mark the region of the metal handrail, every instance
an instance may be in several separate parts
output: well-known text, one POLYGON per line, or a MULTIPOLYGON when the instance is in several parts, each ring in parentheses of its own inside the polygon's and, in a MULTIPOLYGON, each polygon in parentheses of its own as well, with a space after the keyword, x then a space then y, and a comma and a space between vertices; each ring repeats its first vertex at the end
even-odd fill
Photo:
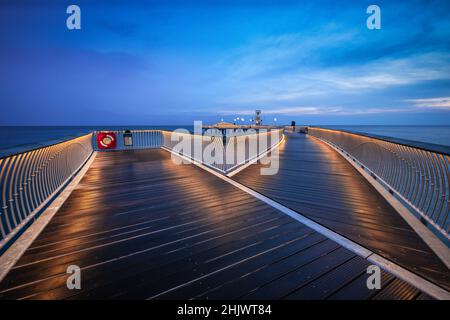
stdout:
POLYGON ((445 153, 433 151, 415 146, 410 146, 403 143, 396 143, 385 139, 338 130, 313 127, 308 127, 308 134, 327 142, 357 161, 387 188, 391 194, 394 194, 414 210, 420 217, 422 221, 434 231, 448 240, 449 239, 450 223, 449 215, 450 207, 450 156, 445 153))
MULTIPOLYGON (((252 160, 261 154, 272 148, 282 140, 283 129, 276 129, 265 132, 251 133, 242 132, 228 136, 218 135, 191 135, 191 150, 194 150, 194 146, 197 142, 201 147, 202 152, 211 146, 214 150, 214 157, 210 159, 201 158, 193 152, 181 152, 182 155, 203 164, 224 174, 227 174, 252 160), (261 143, 263 135, 266 140, 265 146, 261 143), (251 146, 256 146, 256 150, 252 149, 251 146), (220 160, 218 163, 216 159, 220 160)), ((171 139, 174 135, 189 135, 185 133, 178 133, 163 131, 164 141, 163 146, 174 151, 174 146, 177 142, 171 139)))
POLYGON ((93 153, 92 142, 92 133, 52 145, 1 158, 0 161, 0 250, 4 248, 12 239, 36 217, 55 195, 59 192, 83 165, 93 153))
MULTIPOLYGON (((157 148, 161 147, 163 142, 163 138, 162 134, 163 130, 147 130, 130 130, 133 136, 133 145, 129 146, 125 145, 124 136, 123 134, 127 132, 127 130, 113 130, 107 132, 113 132, 116 134, 117 144, 115 150, 129 150, 138 149, 157 148)), ((103 131, 93 131, 93 146, 96 151, 104 151, 98 149, 96 141, 97 134, 103 131)))
MULTIPOLYGON (((200 134, 161 130, 129 130, 133 138, 133 145, 125 146, 124 137, 125 131, 110 131, 116 133, 117 143, 116 150, 155 148, 163 147, 172 151, 181 153, 173 148, 178 144, 178 141, 172 141, 173 137, 189 136, 191 140, 191 150, 194 150, 194 145, 198 143, 201 147, 202 155, 205 148, 213 146, 216 155, 224 161, 216 162, 211 159, 205 159, 201 156, 190 153, 185 150, 181 150, 182 155, 205 165, 215 170, 225 174, 252 160, 257 156, 272 148, 281 141, 282 137, 283 129, 276 129, 265 132, 259 132, 255 133, 241 132, 227 136, 220 134, 200 134), (257 154, 253 154, 250 150, 249 146, 258 142, 263 135, 267 137, 267 144, 262 147, 257 154), (244 150, 244 154, 238 156, 236 149, 240 148, 244 150), (225 160, 231 154, 234 160, 228 163, 225 160), (224 144, 224 136, 227 142, 224 144)), ((94 131, 94 140, 95 142, 96 136, 100 131, 94 131)), ((98 149, 94 142, 94 147, 97 151, 98 149)))
POLYGON ((217 151, 222 155, 224 149, 222 137, 206 135, 202 135, 186 133, 162 131, 163 138, 163 142, 162 146, 166 148, 176 152, 195 161, 206 165, 220 172, 225 173, 226 171, 226 166, 225 164, 210 162, 205 162, 202 156, 203 152, 207 146, 211 145, 217 151), (179 142, 171 139, 176 137, 177 139, 190 137, 190 152, 187 150, 176 150, 175 147, 179 142), (201 146, 201 153, 199 156, 194 150, 196 144, 201 146))

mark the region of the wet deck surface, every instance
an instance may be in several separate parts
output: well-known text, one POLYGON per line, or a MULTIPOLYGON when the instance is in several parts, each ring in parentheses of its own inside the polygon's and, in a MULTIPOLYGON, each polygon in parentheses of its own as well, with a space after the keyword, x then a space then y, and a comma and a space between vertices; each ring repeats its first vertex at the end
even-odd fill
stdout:
POLYGON ((368 263, 346 249, 244 192, 207 172, 192 165, 175 166, 168 152, 159 149, 149 150, 99 153, 92 166, 64 205, 0 284, 0 299, 122 299, 186 299, 190 298, 213 299, 254 299, 259 298, 282 299, 425 299, 429 297, 410 285, 382 271, 382 290, 368 290, 366 286, 368 263), (81 269, 82 290, 69 290, 66 285, 68 265, 78 265, 81 269))
POLYGON ((446 288, 450 289, 450 271, 403 219, 349 163, 325 143, 303 134, 287 134, 285 142, 279 148, 280 161, 278 174, 267 176, 260 175, 261 164, 252 165, 232 178, 255 190, 360 244, 365 247, 446 288))

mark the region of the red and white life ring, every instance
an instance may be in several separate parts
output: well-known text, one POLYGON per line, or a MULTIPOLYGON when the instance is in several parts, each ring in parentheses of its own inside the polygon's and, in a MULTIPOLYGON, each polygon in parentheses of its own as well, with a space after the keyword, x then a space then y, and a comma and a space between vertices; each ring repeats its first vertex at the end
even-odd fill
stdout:
POLYGON ((116 134, 113 132, 99 132, 97 135, 97 145, 99 149, 115 149, 117 145, 117 141, 116 134))

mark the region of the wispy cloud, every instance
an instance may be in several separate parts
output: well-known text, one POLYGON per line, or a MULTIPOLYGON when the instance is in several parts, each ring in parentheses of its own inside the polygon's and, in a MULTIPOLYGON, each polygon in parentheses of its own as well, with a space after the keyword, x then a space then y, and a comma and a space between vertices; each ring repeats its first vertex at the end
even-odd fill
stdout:
POLYGON ((25 115, 29 119, 41 119, 41 124, 50 121, 69 121, 75 124, 106 123, 110 119, 119 119, 125 123, 149 115, 149 123, 188 122, 193 116, 219 120, 221 115, 253 115, 254 109, 262 109, 264 114, 273 114, 277 119, 325 122, 385 122, 450 123, 450 1, 433 1, 432 6, 426 1, 382 1, 383 25, 381 30, 367 30, 365 22, 366 14, 361 0, 336 1, 326 0, 266 2, 258 5, 253 1, 220 1, 220 10, 202 1, 194 5, 188 1, 152 1, 151 5, 130 0, 116 1, 114 5, 85 4, 82 10, 86 13, 81 32, 70 32, 65 27, 53 28, 61 5, 48 1, 38 7, 27 5, 30 1, 0 7, 0 31, 1 42, 9 44, 0 51, 0 101, 9 107, 2 111, 1 123, 16 122, 25 115), (93 110, 88 118, 80 105, 93 110), (16 16, 24 17, 18 24, 16 16))
MULTIPOLYGON (((376 114, 390 113, 405 112, 416 112, 417 110, 409 108, 357 108, 349 110, 348 108, 338 107, 317 107, 299 106, 297 107, 277 107, 264 110, 264 114, 273 115, 299 116, 306 115, 353 115, 376 114)), ((255 110, 247 109, 232 109, 228 110, 223 110, 219 111, 219 114, 224 115, 254 115, 255 110)))
POLYGON ((418 108, 441 109, 446 109, 450 110, 450 97, 442 97, 438 98, 434 98, 416 99, 409 99, 404 101, 411 102, 418 108))
POLYGON ((331 83, 338 89, 344 90, 367 89, 378 89, 400 85, 411 85, 426 81, 450 79, 450 75, 448 65, 450 61, 450 55, 446 54, 421 54, 412 56, 405 58, 389 58, 376 61, 349 68, 348 67, 332 69, 330 71, 318 73, 318 80, 325 82, 331 83))
POLYGON ((222 88, 233 88, 233 95, 221 95, 217 102, 224 103, 273 103, 287 101, 298 102, 305 97, 318 97, 335 94, 357 94, 396 87, 420 84, 427 81, 450 80, 450 57, 449 53, 435 52, 416 53, 400 57, 387 57, 350 64, 345 61, 324 67, 320 63, 321 55, 345 48, 356 36, 350 32, 341 34, 338 30, 317 38, 314 34, 306 36, 295 34, 287 34, 256 41, 243 48, 239 49, 229 60, 224 61, 222 79, 217 83, 222 88))

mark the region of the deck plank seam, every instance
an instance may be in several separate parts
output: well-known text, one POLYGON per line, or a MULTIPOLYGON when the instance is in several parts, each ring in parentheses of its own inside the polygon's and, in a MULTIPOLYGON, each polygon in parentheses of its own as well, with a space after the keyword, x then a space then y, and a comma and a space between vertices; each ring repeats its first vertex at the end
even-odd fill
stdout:
MULTIPOLYGON (((94 264, 88 265, 81 268, 83 270, 91 269, 96 267, 102 265, 140 254, 146 252, 162 247, 188 239, 193 238, 200 234, 195 234, 184 238, 172 241, 152 247, 141 250, 127 254, 126 255, 98 262, 94 264)), ((206 240, 199 242, 193 243, 196 244, 201 243, 205 241, 209 241, 223 237, 238 232, 254 227, 254 226, 264 224, 270 222, 275 221, 281 218, 281 217, 276 218, 267 216, 264 220, 258 222, 257 224, 233 230, 219 236, 215 236, 206 240)), ((0 292, 3 293, 11 291, 34 284, 50 279, 58 277, 66 273, 59 273, 40 279, 36 280, 16 286, 8 288, 0 292)), ((290 222, 283 222, 287 224, 290 222)), ((206 233, 205 231, 201 234, 206 233)))
POLYGON ((174 155, 182 158, 223 180, 231 184, 284 213, 294 219, 320 233, 344 247, 352 252, 377 265, 386 271, 396 276, 429 295, 437 299, 450 300, 450 292, 442 288, 438 285, 426 279, 421 277, 406 269, 386 259, 366 248, 322 225, 315 222, 295 211, 285 206, 230 178, 211 169, 203 164, 184 156, 174 152, 167 148, 161 147, 164 150, 174 155))

